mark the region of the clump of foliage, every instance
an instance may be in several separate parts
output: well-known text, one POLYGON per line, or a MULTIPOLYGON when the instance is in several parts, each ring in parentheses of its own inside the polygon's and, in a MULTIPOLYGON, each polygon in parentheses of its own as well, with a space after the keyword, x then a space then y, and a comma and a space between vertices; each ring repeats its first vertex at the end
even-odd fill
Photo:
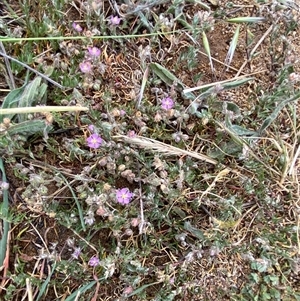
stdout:
POLYGON ((300 74, 294 37, 298 34, 299 7, 291 1, 256 1, 246 6, 237 2, 172 0, 142 1, 138 3, 94 0, 85 1, 43 0, 38 3, 32 0, 4 2, 0 7, 0 66, 5 79, 0 84, 2 100, 0 114, 1 227, 0 254, 1 278, 0 295, 3 300, 199 300, 300 300, 299 283, 300 262, 299 177, 299 86, 300 74))

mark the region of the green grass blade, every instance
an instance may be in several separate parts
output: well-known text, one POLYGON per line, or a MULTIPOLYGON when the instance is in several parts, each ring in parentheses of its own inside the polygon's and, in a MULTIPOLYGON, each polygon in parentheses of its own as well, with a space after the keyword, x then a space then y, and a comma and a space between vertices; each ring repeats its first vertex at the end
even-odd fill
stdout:
POLYGON ((38 295, 36 299, 36 301, 39 301, 40 299, 44 294, 47 289, 47 287, 51 279, 56 267, 56 263, 54 263, 51 271, 46 279, 43 283, 41 287, 40 288, 39 294, 38 295))
POLYGON ((146 284, 140 287, 131 293, 126 297, 130 297, 135 295, 138 294, 139 294, 143 291, 148 287, 149 287, 158 283, 159 282, 153 282, 155 283, 146 284))
POLYGON ((210 7, 206 4, 199 0, 187 0, 187 2, 191 2, 193 4, 199 4, 200 6, 201 7, 206 10, 209 11, 210 11, 210 7))
POLYGON ((287 104, 300 98, 300 93, 299 93, 288 99, 284 100, 280 103, 278 105, 268 118, 267 117, 261 126, 259 130, 260 135, 266 130, 277 117, 280 112, 287 104))
POLYGON ((208 56, 209 60, 212 73, 214 73, 214 69, 212 60, 211 55, 210 49, 209 42, 206 35, 204 31, 202 33, 202 37, 204 48, 206 52, 206 53, 208 56))
POLYGON ((74 199, 77 206, 78 211, 81 224, 83 231, 87 230, 86 229, 84 221, 83 213, 82 208, 78 199, 73 189, 70 185, 65 177, 60 173, 59 173, 62 178, 66 184, 70 191, 74 199))
POLYGON ((243 85, 248 82, 254 79, 253 77, 245 77, 247 78, 243 78, 239 80, 235 80, 227 83, 225 83, 222 85, 224 89, 229 89, 236 88, 243 85))
POLYGON ((78 295, 78 294, 80 295, 90 289, 98 282, 94 281, 93 281, 83 286, 77 290, 64 300, 67 301, 73 301, 77 299, 75 299, 78 295))
POLYGON ((225 65, 227 65, 227 67, 226 71, 228 71, 228 69, 232 61, 237 44, 239 36, 240 25, 238 25, 236 29, 235 33, 232 40, 230 44, 230 47, 227 54, 225 61, 225 65))
MULTIPOLYGON (((7 251, 7 247, 8 233, 10 228, 10 224, 8 221, 9 204, 8 203, 8 190, 4 188, 3 193, 3 201, 1 205, 1 213, 3 225, 3 234, 0 241, 0 267, 2 267, 3 266, 7 251)), ((2 158, 0 158, 0 168, 2 175, 2 182, 8 183, 7 182, 7 181, 4 164, 2 158)))
POLYGON ((239 17, 235 18, 228 19, 225 21, 232 23, 256 23, 265 21, 265 18, 263 17, 239 17))

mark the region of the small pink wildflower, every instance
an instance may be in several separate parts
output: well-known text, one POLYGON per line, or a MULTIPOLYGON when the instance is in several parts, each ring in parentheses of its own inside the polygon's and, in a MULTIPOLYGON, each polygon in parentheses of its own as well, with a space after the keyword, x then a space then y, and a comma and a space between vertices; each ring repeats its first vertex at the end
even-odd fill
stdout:
POLYGON ((123 293, 125 296, 131 294, 133 291, 133 287, 131 286, 127 286, 129 287, 124 288, 123 293))
POLYGON ((101 53, 101 50, 99 48, 95 47, 88 47, 88 52, 90 56, 95 57, 99 57, 101 53))
POLYGON ((93 134, 86 139, 87 143, 90 148, 98 148, 100 147, 102 143, 102 138, 97 134, 95 133, 93 134))
POLYGON ((174 100, 173 102, 172 98, 168 97, 164 98, 161 101, 161 106, 163 109, 168 110, 172 109, 174 105, 174 100))
POLYGON ((83 29, 82 28, 80 25, 74 22, 72 24, 73 29, 78 32, 82 32, 83 29))
POLYGON ((111 25, 119 25, 121 20, 122 19, 117 16, 111 16, 109 21, 111 25))
POLYGON ((96 256, 92 256, 94 257, 91 257, 88 263, 88 265, 92 266, 93 267, 98 266, 100 263, 99 258, 96 256))
POLYGON ((92 69, 92 66, 90 62, 89 61, 85 61, 79 64, 79 69, 80 67, 81 72, 86 73, 90 73, 92 69))
POLYGON ((132 227, 137 227, 140 223, 140 219, 138 218, 133 218, 130 223, 132 227))
POLYGON ((116 196, 117 202, 118 202, 123 205, 129 204, 133 196, 133 193, 130 192, 128 188, 121 188, 123 189, 118 189, 116 192, 116 196))
POLYGON ((137 135, 136 134, 134 130, 131 130, 127 132, 127 136, 131 138, 133 138, 137 135))
POLYGON ((88 129, 92 132, 94 132, 95 128, 95 126, 91 124, 91 125, 88 126, 88 129))

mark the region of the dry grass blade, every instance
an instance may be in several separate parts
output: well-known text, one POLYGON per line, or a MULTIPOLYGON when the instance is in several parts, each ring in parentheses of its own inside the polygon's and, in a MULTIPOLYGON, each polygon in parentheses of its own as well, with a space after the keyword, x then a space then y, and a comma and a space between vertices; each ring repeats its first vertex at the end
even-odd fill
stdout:
POLYGON ((300 157, 300 145, 299 145, 292 160, 289 170, 288 174, 291 175, 295 174, 294 173, 296 174, 296 167, 295 167, 298 157, 300 157))
POLYGON ((279 21, 277 20, 274 25, 273 23, 268 29, 257 43, 250 53, 250 57, 248 61, 247 59, 240 68, 236 75, 237 78, 240 75, 244 68, 248 63, 251 59, 253 55, 257 49, 265 39, 271 32, 277 23, 279 21))
MULTIPOLYGON (((10 89, 16 89, 16 87, 14 79, 11 68, 9 62, 8 58, 4 56, 4 60, 6 67, 7 72, 9 79, 8 86, 9 84, 10 89)), ((6 51, 4 47, 2 42, 0 42, 0 48, 2 52, 6 55, 6 51)))
POLYGON ((33 296, 32 287, 30 281, 30 279, 28 278, 26 278, 26 290, 28 297, 28 301, 33 301, 33 296))
MULTIPOLYGON (((63 89, 64 87, 58 83, 47 76, 32 68, 26 64, 12 57, 1 51, 0 50, 0 55, 2 56, 6 59, 8 59, 14 62, 19 64, 24 67, 33 72, 41 77, 59 88, 63 89)), ((3 42, 1 41, 0 41, 1 43, 3 42)))
POLYGON ((136 108, 139 108, 141 103, 141 101, 143 97, 147 81, 149 73, 149 67, 148 65, 145 71, 144 71, 141 87, 139 94, 138 100, 136 106, 136 108))
POLYGON ((189 151, 181 149, 153 139, 139 136, 136 136, 132 138, 129 137, 124 135, 116 135, 112 138, 124 140, 123 141, 128 143, 137 145, 142 148, 147 149, 169 156, 175 155, 176 156, 183 156, 183 155, 192 157, 215 165, 219 162, 207 156, 193 151, 189 151))
POLYGON ((34 107, 14 108, 0 109, 0 115, 9 114, 23 114, 27 113, 46 112, 65 112, 63 111, 69 112, 73 111, 72 112, 86 111, 90 110, 86 107, 76 106, 36 106, 38 107, 34 107))

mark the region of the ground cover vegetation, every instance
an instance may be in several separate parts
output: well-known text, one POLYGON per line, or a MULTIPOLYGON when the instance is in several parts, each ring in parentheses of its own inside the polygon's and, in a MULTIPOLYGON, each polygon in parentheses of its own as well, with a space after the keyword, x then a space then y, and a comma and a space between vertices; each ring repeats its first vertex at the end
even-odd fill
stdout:
POLYGON ((297 1, 243 0, 226 1, 208 0, 86 0, 3 0, 0 4, 0 90, 1 106, 0 115, 1 189, 0 292, 1 300, 93 300, 287 300, 300 300, 300 211, 299 156, 300 150, 299 95, 299 5, 297 1))

